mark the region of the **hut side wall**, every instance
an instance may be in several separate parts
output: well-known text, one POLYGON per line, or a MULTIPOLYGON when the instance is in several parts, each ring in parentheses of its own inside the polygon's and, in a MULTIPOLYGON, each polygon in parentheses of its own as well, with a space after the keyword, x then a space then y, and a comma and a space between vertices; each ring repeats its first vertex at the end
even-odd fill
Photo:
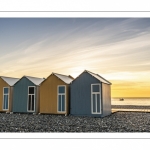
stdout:
MULTIPOLYGON (((35 90, 36 88, 36 86, 30 81, 25 77, 24 77, 14 85, 13 100, 13 112, 28 113, 27 110, 28 94, 28 86, 35 86, 35 90)), ((36 105, 36 92, 35 94, 35 107, 36 105)), ((36 109, 35 112, 37 111, 36 109)))
POLYGON ((10 87, 10 97, 9 108, 9 112, 12 112, 12 108, 13 98, 13 87, 10 87))
POLYGON ((10 110, 11 105, 10 107, 11 100, 12 100, 10 95, 11 91, 10 87, 4 80, 0 78, 0 112, 9 112, 10 110), (9 110, 3 110, 3 87, 8 87, 9 89, 9 110))
POLYGON ((46 81, 43 82, 40 87, 40 113, 58 114, 68 114, 68 111, 69 107, 68 109, 69 105, 68 107, 69 99, 69 91, 68 93, 69 86, 66 84, 61 80, 54 75, 49 76, 46 80, 46 81), (57 112, 57 91, 58 85, 66 85, 66 113, 61 113, 57 112))
POLYGON ((70 94, 70 85, 67 85, 67 90, 68 88, 67 93, 68 91, 67 98, 67 115, 70 114, 70 97, 71 99, 70 94))
POLYGON ((39 111, 40 97, 40 86, 36 86, 36 107, 35 112, 38 113, 39 111))
POLYGON ((70 95, 71 93, 70 106, 71 106, 70 110, 70 114, 72 115, 76 115, 89 116, 99 117, 103 114, 92 114, 91 111, 91 84, 98 83, 102 84, 100 82, 100 81, 88 74, 88 73, 85 72, 83 73, 76 79, 72 82, 70 90, 71 91, 70 95))
POLYGON ((111 85, 106 84, 102 83, 102 92, 103 106, 103 117, 111 114, 111 85))

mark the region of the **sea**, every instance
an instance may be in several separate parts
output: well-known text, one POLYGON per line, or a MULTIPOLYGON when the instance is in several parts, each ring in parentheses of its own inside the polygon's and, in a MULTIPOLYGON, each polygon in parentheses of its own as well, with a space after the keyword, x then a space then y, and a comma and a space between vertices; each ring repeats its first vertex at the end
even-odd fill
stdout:
POLYGON ((114 97, 116 98, 111 98, 111 105, 131 105, 146 106, 150 106, 150 97, 114 97), (119 99, 123 98, 125 100, 122 101, 119 99))

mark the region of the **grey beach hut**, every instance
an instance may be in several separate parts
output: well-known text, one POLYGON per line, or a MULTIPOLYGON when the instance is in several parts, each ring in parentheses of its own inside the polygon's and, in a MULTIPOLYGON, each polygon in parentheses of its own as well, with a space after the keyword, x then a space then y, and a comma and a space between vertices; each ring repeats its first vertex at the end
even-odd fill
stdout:
POLYGON ((99 75, 86 70, 85 71, 72 81, 70 85, 70 113, 71 115, 84 116, 99 117, 103 117, 111 114, 111 83, 99 75))

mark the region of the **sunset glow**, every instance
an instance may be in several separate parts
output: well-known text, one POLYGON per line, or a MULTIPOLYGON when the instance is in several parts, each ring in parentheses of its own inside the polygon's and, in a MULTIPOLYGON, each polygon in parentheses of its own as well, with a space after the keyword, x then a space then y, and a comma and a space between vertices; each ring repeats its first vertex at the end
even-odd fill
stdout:
POLYGON ((23 18, 0 18, 0 76, 21 77, 24 75, 39 77, 48 77, 53 72, 71 75, 75 77, 82 73, 85 69, 97 73, 112 83, 111 90, 111 97, 150 97, 150 18, 139 19, 141 18, 123 18, 125 19, 117 18, 75 18, 34 18, 27 19, 23 18))

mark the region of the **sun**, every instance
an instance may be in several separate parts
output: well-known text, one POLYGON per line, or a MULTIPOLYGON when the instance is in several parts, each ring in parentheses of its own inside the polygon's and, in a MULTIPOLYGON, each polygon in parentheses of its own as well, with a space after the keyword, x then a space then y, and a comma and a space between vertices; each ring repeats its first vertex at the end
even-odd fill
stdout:
POLYGON ((75 78, 81 74, 84 70, 88 70, 87 67, 83 66, 77 66, 79 67, 75 67, 71 68, 71 72, 70 70, 71 75, 75 78))

